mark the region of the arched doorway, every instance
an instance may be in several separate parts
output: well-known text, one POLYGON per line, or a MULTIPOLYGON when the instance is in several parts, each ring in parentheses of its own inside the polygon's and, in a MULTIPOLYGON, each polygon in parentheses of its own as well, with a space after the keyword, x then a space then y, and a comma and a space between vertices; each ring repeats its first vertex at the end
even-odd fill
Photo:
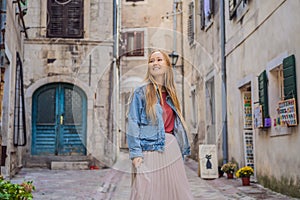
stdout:
POLYGON ((32 155, 86 155, 86 130, 87 102, 85 93, 79 88, 71 84, 63 83, 56 83, 54 84, 48 84, 39 88, 34 92, 32 102, 32 155))

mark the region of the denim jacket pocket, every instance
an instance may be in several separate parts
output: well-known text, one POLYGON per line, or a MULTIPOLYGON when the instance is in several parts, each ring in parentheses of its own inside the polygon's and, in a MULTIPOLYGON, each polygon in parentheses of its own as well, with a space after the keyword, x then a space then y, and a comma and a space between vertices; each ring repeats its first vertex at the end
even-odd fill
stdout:
POLYGON ((156 141, 158 138, 158 127, 154 125, 155 126, 151 125, 142 126, 144 125, 140 126, 140 138, 143 140, 152 141, 156 141))

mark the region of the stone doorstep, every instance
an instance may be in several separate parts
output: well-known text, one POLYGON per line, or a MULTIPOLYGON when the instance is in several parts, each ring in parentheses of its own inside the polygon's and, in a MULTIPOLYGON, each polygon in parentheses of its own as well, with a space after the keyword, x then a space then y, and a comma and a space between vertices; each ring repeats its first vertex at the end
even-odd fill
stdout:
POLYGON ((89 162, 85 161, 52 161, 51 164, 51 170, 85 170, 89 169, 89 162))

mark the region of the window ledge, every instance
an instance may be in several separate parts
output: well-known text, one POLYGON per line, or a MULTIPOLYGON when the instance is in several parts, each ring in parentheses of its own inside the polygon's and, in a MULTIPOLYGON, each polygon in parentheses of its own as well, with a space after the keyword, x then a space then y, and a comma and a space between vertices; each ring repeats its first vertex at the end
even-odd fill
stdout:
POLYGON ((34 39, 26 39, 24 42, 28 44, 61 44, 63 45, 74 44, 74 43, 82 45, 89 44, 89 45, 93 44, 98 45, 98 44, 109 45, 109 46, 113 44, 113 40, 109 41, 109 40, 104 41, 98 40, 80 39, 75 39, 57 38, 36 38, 34 39))
POLYGON ((292 127, 285 127, 277 126, 272 128, 272 133, 271 131, 270 137, 275 137, 284 136, 291 135, 292 133, 292 127))
POLYGON ((207 32, 208 30, 209 28, 210 30, 211 25, 212 27, 213 21, 210 21, 205 27, 203 31, 207 32))

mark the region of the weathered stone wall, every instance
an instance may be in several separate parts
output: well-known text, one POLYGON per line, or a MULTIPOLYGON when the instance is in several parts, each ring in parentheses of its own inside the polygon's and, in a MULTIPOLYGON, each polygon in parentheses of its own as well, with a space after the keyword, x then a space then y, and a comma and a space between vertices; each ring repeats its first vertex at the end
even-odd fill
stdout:
MULTIPOLYGON (((112 25, 112 2, 107 0, 90 0, 84 1, 84 37, 80 39, 46 38, 47 1, 40 1, 34 0, 28 2, 28 13, 26 17, 27 26, 36 28, 29 28, 29 38, 24 41, 24 80, 27 108, 27 116, 28 138, 29 144, 25 147, 24 152, 25 156, 30 156, 32 135, 31 127, 32 95, 38 88, 46 84, 53 83, 70 83, 76 85, 84 91, 87 97, 87 156, 95 161, 93 164, 104 165, 112 165, 115 157, 116 151, 105 152, 104 144, 108 142, 107 136, 111 137, 114 134, 109 127, 113 121, 108 121, 107 113, 112 113, 114 108, 110 105, 114 97, 111 90, 114 86, 113 76, 111 75, 113 58, 112 25), (113 159, 105 159, 106 156, 113 159), (101 107, 101 112, 98 111, 101 107)), ((112 145, 117 141, 113 140, 112 145)))

